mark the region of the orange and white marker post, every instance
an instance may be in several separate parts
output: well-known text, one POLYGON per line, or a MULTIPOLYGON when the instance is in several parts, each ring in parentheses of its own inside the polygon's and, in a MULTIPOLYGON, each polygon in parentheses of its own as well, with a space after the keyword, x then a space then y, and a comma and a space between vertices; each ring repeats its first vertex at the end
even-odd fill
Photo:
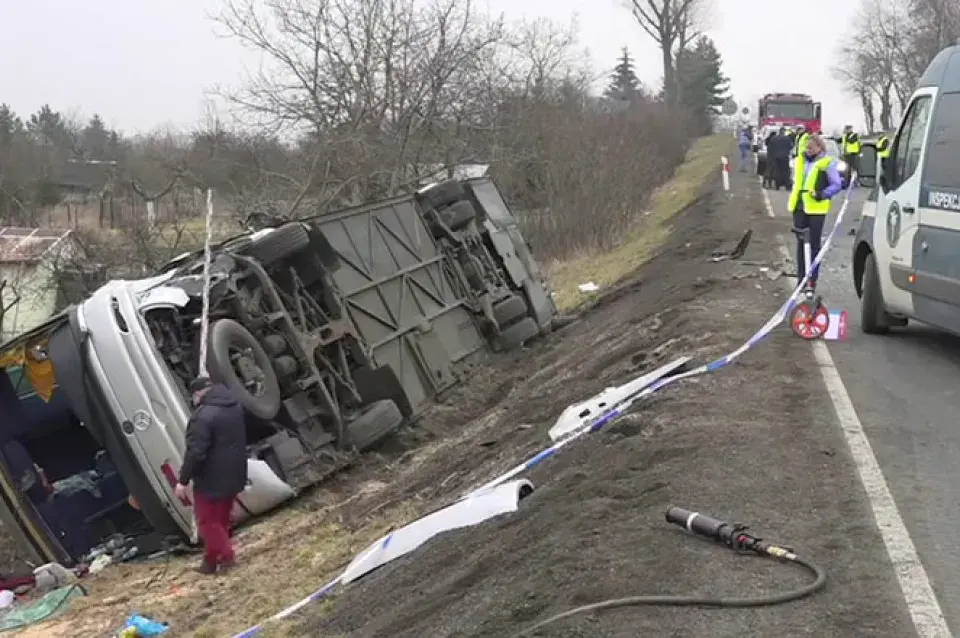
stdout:
POLYGON ((727 157, 722 155, 721 159, 722 171, 722 181, 725 192, 730 190, 730 178, 729 174, 730 170, 730 165, 727 157))

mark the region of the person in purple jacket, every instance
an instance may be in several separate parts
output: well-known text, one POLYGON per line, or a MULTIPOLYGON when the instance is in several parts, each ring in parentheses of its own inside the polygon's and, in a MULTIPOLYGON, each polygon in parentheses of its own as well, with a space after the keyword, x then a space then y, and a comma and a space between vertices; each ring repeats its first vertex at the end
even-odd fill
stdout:
POLYGON ((739 172, 747 172, 753 143, 753 130, 751 126, 744 126, 739 133, 739 140, 738 144, 740 153, 739 172))
MULTIPOLYGON (((793 217, 794 228, 798 230, 809 229, 809 235, 811 258, 815 258, 821 249, 823 228, 831 206, 831 199, 844 189, 836 158, 827 154, 825 144, 819 135, 811 135, 807 141, 805 150, 796 160, 793 188, 788 203, 788 208, 793 217)), ((797 248, 798 283, 805 277, 807 266, 805 262, 802 236, 798 233, 797 248)), ((819 271, 818 267, 813 270, 808 284, 810 289, 815 289, 819 271)))

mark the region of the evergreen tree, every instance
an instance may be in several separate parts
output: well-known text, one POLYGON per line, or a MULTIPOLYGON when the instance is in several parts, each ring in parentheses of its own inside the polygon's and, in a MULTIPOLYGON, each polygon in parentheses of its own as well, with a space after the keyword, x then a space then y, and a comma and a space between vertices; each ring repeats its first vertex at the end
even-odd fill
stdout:
POLYGON ((641 84, 635 72, 634 62, 627 48, 623 46, 620 58, 611 75, 611 81, 603 96, 611 100, 628 101, 632 102, 642 95, 641 84))
POLYGON ((30 116, 27 127, 39 143, 48 147, 71 148, 70 136, 66 121, 59 112, 53 111, 49 105, 44 105, 38 112, 30 116))
POLYGON ((711 131, 713 119, 720 114, 722 106, 728 95, 728 80, 722 72, 722 59, 713 41, 708 36, 701 36, 693 46, 678 53, 676 61, 680 103, 690 114, 694 120, 698 133, 705 134, 711 131))
POLYGON ((0 146, 8 146, 12 144, 15 137, 23 132, 23 123, 7 104, 0 103, 0 146))
POLYGON ((94 114, 87 125, 82 132, 82 148, 86 159, 95 160, 102 160, 106 159, 109 152, 110 134, 105 125, 102 119, 98 114, 94 114))

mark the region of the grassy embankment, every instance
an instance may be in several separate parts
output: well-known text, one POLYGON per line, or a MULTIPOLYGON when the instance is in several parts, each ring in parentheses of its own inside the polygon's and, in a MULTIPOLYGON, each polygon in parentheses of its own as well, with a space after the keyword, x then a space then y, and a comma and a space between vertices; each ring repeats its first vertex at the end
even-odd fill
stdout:
POLYGON ((602 291, 634 272, 652 258, 670 235, 673 217, 695 201, 703 183, 713 175, 720 180, 720 157, 731 148, 730 134, 718 134, 697 140, 688 152, 685 161, 679 166, 670 180, 656 191, 634 226, 619 245, 611 251, 580 256, 550 265, 549 273, 558 306, 564 311, 570 311, 589 301, 597 293, 581 293, 577 285, 594 282, 602 291))

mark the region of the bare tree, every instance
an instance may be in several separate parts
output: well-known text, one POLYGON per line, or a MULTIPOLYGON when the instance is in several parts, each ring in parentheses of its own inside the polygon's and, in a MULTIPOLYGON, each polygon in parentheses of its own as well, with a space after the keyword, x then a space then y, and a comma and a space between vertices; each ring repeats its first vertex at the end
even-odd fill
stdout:
POLYGON ((21 296, 15 287, 6 279, 0 279, 0 331, 3 327, 6 314, 16 306, 21 301, 21 296))
POLYGON ((474 73, 504 36, 502 22, 486 20, 475 9, 471 0, 437 0, 429 5, 413 0, 332 1, 274 0, 266 4, 249 0, 230 0, 218 20, 230 35, 264 54, 267 66, 240 91, 227 92, 230 100, 258 124, 308 138, 326 153, 315 160, 323 175, 302 182, 305 198, 310 190, 346 190, 357 199, 391 193, 414 176, 413 167, 426 163, 459 161, 468 152, 458 142, 463 130, 480 125, 464 112, 474 73))
POLYGON ((629 6, 635 19, 640 26, 657 44, 661 48, 664 96, 668 104, 679 104, 678 84, 676 78, 676 56, 683 51, 702 34, 700 20, 705 14, 707 6, 705 0, 629 0, 629 6))
POLYGON ((960 4, 953 0, 862 0, 849 34, 839 49, 833 75, 844 84, 845 90, 860 101, 868 127, 872 129, 876 123, 885 130, 892 128, 897 118, 903 111, 920 76, 934 56, 945 47, 955 43, 960 36, 960 4))

